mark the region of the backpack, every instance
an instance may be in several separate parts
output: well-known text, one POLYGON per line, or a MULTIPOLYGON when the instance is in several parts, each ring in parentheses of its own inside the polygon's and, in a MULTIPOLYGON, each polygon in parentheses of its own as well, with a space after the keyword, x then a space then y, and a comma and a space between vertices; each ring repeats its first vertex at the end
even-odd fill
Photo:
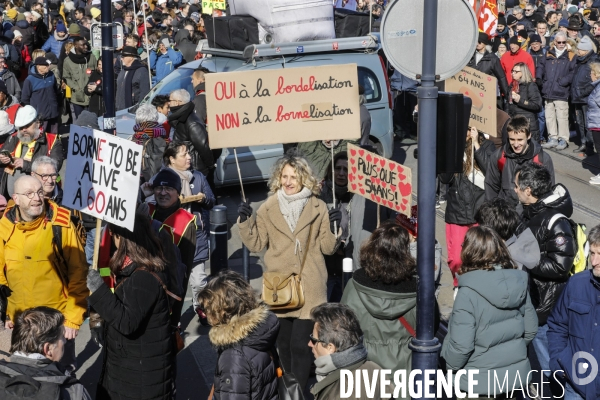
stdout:
POLYGON ((5 400, 15 400, 19 399, 36 400, 64 400, 61 386, 78 382, 73 378, 60 373, 59 369, 46 370, 44 374, 40 374, 41 371, 36 368, 27 368, 23 370, 20 365, 12 364, 18 369, 11 368, 11 362, 3 362, 0 366, 0 399, 5 400), (29 372, 36 377, 34 378, 28 375, 20 374, 24 371, 29 372))
POLYGON ((61 400, 61 396, 60 383, 39 381, 26 375, 19 375, 12 377, 0 372, 0 397, 4 400, 15 400, 19 399, 38 400, 61 400))
POLYGON ((163 165, 163 155, 167 145, 165 139, 161 137, 147 139, 143 145, 142 156, 141 175, 147 183, 153 176, 159 172, 163 165))
MULTIPOLYGON (((498 160, 497 165, 500 172, 500 174, 502 174, 504 167, 506 163, 506 155, 504 150, 503 149, 501 156, 498 160)), ((537 164, 542 165, 539 158, 539 154, 536 154, 533 159, 533 162, 537 164)))
POLYGON ((560 218, 564 218, 568 220, 571 226, 576 243, 576 252, 572 267, 570 271, 570 276, 583 271, 587 268, 587 260, 589 253, 589 244, 585 233, 586 231, 586 225, 577 223, 564 215, 557 212, 550 220, 548 224, 548 229, 550 230, 554 223, 560 218))

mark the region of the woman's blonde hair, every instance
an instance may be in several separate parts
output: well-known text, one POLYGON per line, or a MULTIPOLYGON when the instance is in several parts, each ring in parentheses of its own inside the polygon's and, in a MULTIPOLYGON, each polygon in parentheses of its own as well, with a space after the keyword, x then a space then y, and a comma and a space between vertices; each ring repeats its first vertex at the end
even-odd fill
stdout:
POLYGON ((592 72, 596 75, 596 80, 599 79, 600 79, 600 63, 598 62, 594 62, 590 63, 590 68, 592 72))
POLYGON ((228 270, 222 270, 216 278, 210 280, 205 287, 198 295, 198 301, 206 315, 210 325, 215 326, 229 323, 232 317, 243 315, 257 308, 262 305, 261 301, 257 299, 253 289, 247 281, 238 273, 228 270))
POLYGON ((46 53, 44 50, 41 49, 37 49, 33 51, 31 55, 32 60, 35 61, 36 58, 41 57, 45 57, 46 53))
POLYGON ((534 81, 532 74, 529 68, 525 63, 521 62, 514 64, 513 68, 515 67, 519 67, 521 72, 521 78, 519 79, 519 83, 529 83, 534 81))
POLYGON ((275 194, 281 187, 281 177, 283 169, 287 165, 291 166, 295 171, 300 185, 309 189, 315 196, 319 195, 321 188, 318 180, 314 175, 313 171, 306 159, 293 153, 285 154, 285 155, 275 162, 272 171, 271 178, 269 179, 268 186, 270 191, 269 194, 275 194))

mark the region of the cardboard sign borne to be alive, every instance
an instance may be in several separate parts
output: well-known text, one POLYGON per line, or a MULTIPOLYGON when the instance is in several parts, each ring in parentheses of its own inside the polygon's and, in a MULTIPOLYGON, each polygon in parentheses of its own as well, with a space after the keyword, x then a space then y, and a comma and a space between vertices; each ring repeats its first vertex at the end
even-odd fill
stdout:
POLYGON ((480 131, 492 136, 497 136, 497 132, 496 119, 497 119, 496 108, 497 78, 478 71, 469 67, 465 67, 453 77, 445 81, 445 91, 460 93, 471 98, 472 100, 471 116, 469 125, 475 127, 480 131))
POLYGON ((71 125, 68 152, 68 167, 66 172, 64 192, 62 205, 82 212, 111 223, 133 231, 138 190, 131 190, 139 187, 142 158, 142 146, 131 141, 114 136, 98 130, 71 125))
POLYGON ((362 196, 379 204, 411 217, 412 190, 411 182, 412 174, 410 169, 402 165, 365 150, 352 144, 348 144, 348 157, 349 161, 348 182, 349 191, 362 196))
POLYGON ((211 148, 221 148, 325 140, 356 139, 360 138, 360 117, 357 64, 345 64, 332 66, 285 68, 274 70, 260 70, 206 74, 206 87, 208 131, 211 148))

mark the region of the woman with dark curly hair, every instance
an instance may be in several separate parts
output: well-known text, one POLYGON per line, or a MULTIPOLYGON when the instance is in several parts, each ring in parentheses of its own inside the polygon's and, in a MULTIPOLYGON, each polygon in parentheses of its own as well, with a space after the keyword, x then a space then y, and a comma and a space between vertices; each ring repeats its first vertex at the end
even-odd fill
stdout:
POLYGON ((278 400, 276 368, 269 352, 274 351, 276 339, 279 331, 279 322, 277 316, 261 301, 257 299, 250 284, 238 273, 225 270, 209 282, 205 288, 198 294, 198 300, 206 314, 208 321, 212 327, 209 334, 210 342, 217 348, 218 356, 214 380, 214 399, 241 399, 278 400))
POLYGON ((368 360, 376 363, 384 369, 403 370, 410 372, 411 362, 411 352, 408 345, 416 325, 416 260, 411 256, 409 234, 405 228, 393 222, 385 222, 374 230, 370 238, 360 249, 360 264, 362 268, 356 270, 345 288, 341 302, 348 305, 357 316, 364 334, 364 344, 368 351, 368 360))
MULTIPOLYGON (((457 370, 478 370, 474 377, 477 384, 473 388, 473 392, 479 394, 479 398, 486 397, 512 398, 512 394, 498 386, 506 378, 515 385, 509 389, 521 390, 521 382, 526 387, 529 379, 530 363, 527 357, 527 346, 535 337, 538 327, 538 320, 527 290, 528 284, 527 272, 516 269, 509 252, 501 237, 489 227, 477 226, 469 229, 466 234, 461 255, 463 263, 459 272, 458 289, 441 355, 445 359, 448 369, 457 370)), ((464 391, 469 387, 467 376, 460 378, 460 389, 464 391)))

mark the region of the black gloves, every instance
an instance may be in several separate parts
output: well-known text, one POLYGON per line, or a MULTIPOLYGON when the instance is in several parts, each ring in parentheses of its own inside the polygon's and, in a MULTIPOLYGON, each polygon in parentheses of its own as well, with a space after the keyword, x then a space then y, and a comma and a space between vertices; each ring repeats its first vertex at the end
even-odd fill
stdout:
POLYGON ((340 209, 338 208, 334 208, 329 210, 329 214, 330 228, 332 232, 332 233, 336 234, 336 227, 338 230, 341 226, 342 213, 340 209))
POLYGON ((9 298, 12 292, 12 291, 9 287, 4 285, 0 285, 0 319, 2 323, 3 326, 6 321, 6 315, 8 300, 8 296, 9 298))
POLYGON ((248 203, 244 202, 241 202, 238 208, 238 212, 240 220, 240 222, 245 222, 252 215, 253 211, 253 210, 248 203))
POLYGON ((103 347, 104 343, 104 333, 103 335, 104 327, 104 322, 100 315, 92 309, 90 312, 90 319, 89 323, 91 335, 92 340, 100 347, 103 347))

